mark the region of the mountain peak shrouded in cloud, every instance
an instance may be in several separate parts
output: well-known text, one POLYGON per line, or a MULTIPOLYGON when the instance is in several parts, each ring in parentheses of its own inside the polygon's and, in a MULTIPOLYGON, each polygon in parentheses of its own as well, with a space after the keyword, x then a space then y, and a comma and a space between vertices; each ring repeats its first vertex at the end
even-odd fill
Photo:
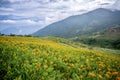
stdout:
MULTIPOLYGON (((73 15, 76 15, 85 13, 98 8, 111 8, 111 6, 113 6, 112 8, 116 8, 116 9, 120 7, 118 3, 119 2, 120 2, 119 0, 0 0, 0 31, 7 29, 5 28, 16 27, 14 26, 20 27, 17 29, 21 29, 22 27, 26 28, 25 30, 29 29, 28 27, 32 27, 30 29, 32 29, 31 33, 37 31, 39 29, 43 28, 45 26, 57 21, 59 21, 73 15)), ((20 34, 22 34, 21 32, 20 34)), ((26 34, 28 34, 27 32, 26 34)))

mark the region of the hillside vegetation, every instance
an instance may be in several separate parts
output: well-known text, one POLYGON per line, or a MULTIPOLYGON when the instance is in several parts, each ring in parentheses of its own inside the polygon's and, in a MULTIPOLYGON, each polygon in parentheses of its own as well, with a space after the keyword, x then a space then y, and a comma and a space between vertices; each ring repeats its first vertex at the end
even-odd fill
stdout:
POLYGON ((49 39, 26 37, 16 37, 18 36, 11 37, 5 36, 1 36, 0 39, 0 79, 3 80, 120 80, 120 60, 119 55, 111 54, 93 50, 91 50, 83 48, 75 48, 69 45, 65 45, 58 42, 55 42, 49 39))
POLYGON ((120 49, 120 27, 112 27, 114 28, 110 28, 105 30, 101 32, 98 32, 93 35, 89 36, 86 36, 82 38, 79 38, 73 39, 73 41, 82 43, 93 46, 97 46, 105 48, 109 48, 120 49))

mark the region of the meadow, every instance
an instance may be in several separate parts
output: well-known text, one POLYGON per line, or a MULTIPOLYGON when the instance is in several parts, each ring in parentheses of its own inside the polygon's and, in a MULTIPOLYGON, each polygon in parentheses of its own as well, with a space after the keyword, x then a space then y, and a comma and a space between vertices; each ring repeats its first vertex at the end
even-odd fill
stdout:
POLYGON ((63 43, 52 41, 54 40, 40 38, 32 37, 20 37, 16 36, 12 37, 8 36, 0 36, 0 80, 120 80, 120 55, 116 54, 110 54, 106 52, 102 51, 92 50, 85 48, 82 47, 76 48, 69 45, 61 44, 63 43))

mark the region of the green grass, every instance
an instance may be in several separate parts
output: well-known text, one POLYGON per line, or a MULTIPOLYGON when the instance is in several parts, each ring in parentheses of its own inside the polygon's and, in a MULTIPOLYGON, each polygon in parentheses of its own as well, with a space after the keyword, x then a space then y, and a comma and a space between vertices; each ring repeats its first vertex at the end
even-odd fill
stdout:
POLYGON ((0 39, 0 79, 7 80, 119 80, 120 78, 120 59, 118 55, 114 54, 108 54, 108 52, 106 52, 99 50, 92 50, 78 46, 80 47, 76 47, 72 46, 76 44, 69 42, 69 44, 67 45, 65 45, 67 41, 62 40, 55 41, 51 39, 42 38, 22 37, 16 37, 18 36, 11 37, 5 36, 1 36, 0 39), (63 43, 65 44, 60 44, 63 43))

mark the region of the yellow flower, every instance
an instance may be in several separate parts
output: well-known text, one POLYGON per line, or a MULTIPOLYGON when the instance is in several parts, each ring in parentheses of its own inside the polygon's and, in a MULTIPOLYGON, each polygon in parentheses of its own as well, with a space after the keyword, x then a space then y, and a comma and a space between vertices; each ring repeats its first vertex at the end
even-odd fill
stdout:
POLYGON ((39 63, 35 65, 38 67, 38 69, 41 65, 39 63))
POLYGON ((106 74, 110 74, 110 72, 106 72, 106 74))
POLYGON ((74 64, 70 63, 72 64, 69 64, 69 66, 74 67, 74 64))
POLYGON ((79 66, 82 67, 83 67, 83 65, 79 66))
POLYGON ((101 71, 100 67, 98 70, 101 71))
POLYGON ((90 61, 88 60, 90 59, 86 59, 86 62, 90 61))
POLYGON ((110 75, 109 74, 105 74, 107 78, 110 78, 110 75))
POLYGON ((54 64, 54 66, 57 66, 57 64, 54 64))
POLYGON ((120 76, 119 78, 118 76, 116 80, 120 80, 120 76))
POLYGON ((49 61, 45 60, 43 61, 46 63, 49 61))
POLYGON ((101 74, 98 74, 98 76, 99 78, 103 78, 101 74))
POLYGON ((105 65, 102 61, 99 65, 99 66, 104 67, 105 65))
POLYGON ((85 68, 80 69, 83 71, 87 69, 85 68))
POLYGON ((47 53, 44 52, 43 55, 46 56, 47 56, 47 53))
POLYGON ((92 77, 96 76, 95 75, 94 73, 90 72, 88 75, 92 77))
POLYGON ((48 68, 48 66, 46 65, 44 65, 44 69, 48 68))
POLYGON ((113 72, 111 73, 115 76, 118 75, 118 72, 113 72))
POLYGON ((53 63, 51 60, 50 64, 52 65, 53 63))
POLYGON ((83 77, 84 76, 80 75, 79 78, 82 79, 83 77))

